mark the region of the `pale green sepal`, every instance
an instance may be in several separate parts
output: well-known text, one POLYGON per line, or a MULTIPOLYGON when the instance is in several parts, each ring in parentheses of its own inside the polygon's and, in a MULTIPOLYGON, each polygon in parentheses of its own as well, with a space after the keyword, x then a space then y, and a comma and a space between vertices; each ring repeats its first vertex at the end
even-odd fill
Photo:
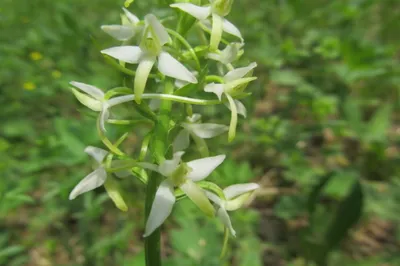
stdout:
POLYGON ((75 96, 79 102, 87 107, 92 110, 98 112, 102 110, 102 104, 100 101, 93 98, 85 94, 80 92, 77 90, 73 88, 71 88, 72 91, 75 96))
POLYGON ((191 200, 201 209, 203 213, 212 218, 215 214, 214 208, 201 188, 196 185, 192 180, 187 179, 187 181, 183 184, 180 187, 191 200))
POLYGON ((116 207, 122 211, 126 212, 128 209, 128 207, 121 194, 119 186, 117 182, 112 178, 108 178, 104 184, 105 189, 107 193, 111 199, 114 203, 116 207))
POLYGON ((135 78, 134 83, 134 90, 135 100, 139 105, 141 101, 141 97, 144 91, 147 81, 150 72, 156 60, 156 58, 152 56, 148 56, 148 57, 143 58, 140 62, 137 69, 135 78))

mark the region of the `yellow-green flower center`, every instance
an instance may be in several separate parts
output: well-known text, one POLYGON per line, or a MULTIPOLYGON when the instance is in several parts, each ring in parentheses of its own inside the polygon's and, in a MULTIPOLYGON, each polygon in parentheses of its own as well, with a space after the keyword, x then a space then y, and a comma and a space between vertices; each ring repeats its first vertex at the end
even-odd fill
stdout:
POLYGON ((185 163, 181 163, 171 175, 170 177, 172 181, 175 186, 179 186, 186 182, 186 176, 193 170, 185 163))

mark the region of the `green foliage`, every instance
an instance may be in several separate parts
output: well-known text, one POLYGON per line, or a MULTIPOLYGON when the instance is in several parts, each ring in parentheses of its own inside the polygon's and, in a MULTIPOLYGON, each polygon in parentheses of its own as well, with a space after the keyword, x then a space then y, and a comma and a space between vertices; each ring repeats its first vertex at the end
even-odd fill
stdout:
MULTIPOLYGON (((240 28, 246 40, 246 55, 258 62, 257 74, 260 78, 247 89, 253 94, 245 100, 249 119, 240 121, 244 133, 238 135, 232 151, 237 157, 226 161, 209 180, 217 179, 223 187, 233 183, 260 181, 263 187, 252 207, 231 216, 240 240, 230 239, 229 251, 222 265, 306 265, 306 259, 323 265, 399 265, 399 245, 400 181, 399 128, 400 76, 398 27, 400 5, 395 0, 307 1, 252 1, 235 1, 228 19, 240 28), (383 220, 385 225, 375 225, 371 231, 364 229, 375 219, 383 220), (358 247, 368 251, 357 254, 358 247), (377 250, 368 247, 371 242, 377 250)), ((125 1, 56 1, 44 0, 21 2, 3 0, 0 6, 0 22, 2 29, 0 40, 0 104, 1 108, 0 147, 0 265, 77 265, 143 265, 143 239, 144 193, 138 185, 127 191, 129 210, 127 214, 118 213, 102 188, 70 203, 67 198, 70 190, 91 168, 82 149, 87 145, 99 145, 94 130, 95 119, 79 109, 67 85, 73 78, 105 87, 132 81, 128 74, 123 76, 97 53, 99 49, 108 45, 111 40, 98 30, 100 25, 119 21, 119 9, 125 1)), ((174 218, 166 225, 168 234, 162 236, 165 265, 220 265, 219 257, 223 228, 219 223, 199 216, 192 205, 183 200, 174 211, 174 218)), ((155 1, 134 1, 135 13, 142 15, 150 4, 157 13, 155 1)), ((138 150, 136 139, 127 139, 133 152, 138 150)), ((209 115, 222 113, 218 108, 207 109, 209 115)), ((150 117, 152 113, 137 106, 137 110, 150 117)), ((229 117, 219 115, 218 119, 227 124, 229 117)), ((110 134, 118 138, 118 130, 111 129, 110 134)), ((186 86, 182 90, 194 92, 194 87, 186 86)), ((191 20, 183 14, 181 20, 191 20)))

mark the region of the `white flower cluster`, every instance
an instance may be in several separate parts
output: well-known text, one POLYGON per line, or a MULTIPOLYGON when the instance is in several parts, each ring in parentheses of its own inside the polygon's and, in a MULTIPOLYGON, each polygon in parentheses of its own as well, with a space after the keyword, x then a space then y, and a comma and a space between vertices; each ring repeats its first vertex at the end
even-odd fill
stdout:
POLYGON ((129 93, 129 88, 112 90, 106 93, 94 86, 74 81, 70 83, 74 88, 72 90, 78 101, 92 110, 100 113, 98 120, 99 135, 104 137, 106 130, 106 123, 110 121, 110 108, 118 104, 135 102, 141 104, 143 99, 152 99, 202 105, 217 104, 221 103, 227 105, 231 112, 230 126, 208 123, 202 123, 200 115, 189 112, 183 121, 174 121, 174 126, 179 129, 174 137, 172 159, 166 159, 156 164, 144 161, 145 156, 136 160, 129 159, 115 146, 108 141, 104 142, 111 151, 89 146, 84 150, 98 162, 98 168, 83 179, 72 191, 69 198, 73 199, 83 193, 104 185, 111 198, 120 210, 126 210, 127 206, 117 186, 108 176, 112 173, 122 177, 133 168, 153 171, 164 177, 156 193, 146 226, 144 236, 148 236, 161 225, 170 214, 179 191, 190 199, 209 217, 216 214, 231 234, 236 235, 227 212, 235 210, 242 206, 249 197, 259 186, 254 183, 233 185, 221 190, 217 185, 205 186, 201 182, 213 172, 225 159, 225 155, 210 156, 205 140, 222 134, 228 131, 228 138, 230 142, 235 136, 238 113, 246 117, 246 107, 238 100, 248 95, 244 91, 248 83, 256 79, 251 74, 257 63, 252 63, 244 67, 234 68, 232 64, 241 56, 244 43, 239 30, 224 17, 229 14, 233 0, 212 0, 208 6, 199 6, 189 3, 175 3, 170 6, 190 15, 198 20, 194 25, 205 33, 210 33, 210 41, 193 48, 179 32, 166 28, 154 14, 148 14, 141 20, 124 8, 121 25, 104 25, 101 29, 117 40, 123 44, 100 51, 108 59, 117 60, 116 64, 122 69, 128 70, 134 76, 133 93, 129 93), (204 92, 216 93, 218 100, 205 100, 193 98, 188 95, 177 94, 147 93, 147 80, 154 77, 159 84, 170 78, 175 80, 176 91, 181 91, 187 86, 195 86, 204 92), (192 139, 196 144, 200 153, 203 158, 186 162, 182 158, 192 139), (214 62, 219 75, 210 75, 211 70, 204 71, 201 67, 202 62, 214 62), (233 35, 239 42, 228 43, 223 37, 223 32, 233 35), (219 51, 220 43, 226 43, 226 47, 219 51), (136 71, 131 70, 129 65, 137 65, 136 71))

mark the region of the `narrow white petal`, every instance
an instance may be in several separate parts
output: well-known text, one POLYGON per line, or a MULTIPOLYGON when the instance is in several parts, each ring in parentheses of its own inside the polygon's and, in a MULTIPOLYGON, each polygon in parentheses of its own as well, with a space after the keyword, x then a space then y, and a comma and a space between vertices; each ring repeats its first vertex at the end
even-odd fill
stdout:
POLYGON ((173 187, 168 180, 164 180, 160 185, 156 193, 149 216, 147 221, 145 230, 144 237, 146 237, 153 233, 161 224, 163 224, 167 217, 171 214, 173 206, 175 202, 175 199, 173 187))
POLYGON ((213 202, 219 206, 220 208, 223 204, 223 200, 221 200, 221 198, 217 195, 209 191, 203 189, 203 190, 208 198, 213 202))
POLYGON ((177 135, 174 140, 172 146, 173 144, 173 151, 176 152, 178 151, 182 151, 188 148, 190 143, 189 134, 189 133, 186 129, 182 129, 177 135))
POLYGON ((69 197, 70 200, 74 199, 81 194, 95 189, 103 185, 107 177, 107 174, 104 168, 100 167, 88 175, 77 184, 70 194, 69 197))
POLYGON ((246 193, 257 189, 260 187, 258 184, 254 183, 248 183, 244 184, 238 184, 232 185, 224 189, 224 194, 227 200, 229 200, 246 193))
POLYGON ((206 215, 211 217, 214 216, 214 209, 203 190, 199 187, 191 180, 188 179, 185 183, 180 186, 180 187, 191 200, 203 211, 206 215))
POLYGON ((192 170, 187 176, 190 180, 197 181, 203 180, 204 179, 212 173, 215 169, 217 167, 223 162, 226 156, 224 155, 217 155, 219 156, 208 157, 188 162, 187 164, 192 170))
POLYGON ((198 19, 199 20, 204 20, 208 17, 209 17, 211 13, 211 9, 210 6, 204 7, 199 6, 189 3, 178 3, 174 4, 171 4, 170 7, 177 8, 185 12, 198 19))
POLYGON ((102 162, 109 152, 103 149, 92 146, 87 146, 84 151, 86 153, 95 159, 99 164, 102 162))
POLYGON ((241 34, 238 28, 230 22, 228 20, 224 19, 223 22, 223 31, 227 33, 235 36, 239 38, 243 41, 242 35, 241 34))
POLYGON ((116 47, 112 47, 101 51, 101 53, 109 56, 127 63, 137 64, 139 61, 143 53, 139 46, 118 46, 116 47))
MULTIPOLYGON (((243 103, 238 100, 235 99, 234 102, 236 106, 238 114, 242 115, 244 117, 248 116, 247 115, 247 110, 243 103)), ((225 104, 230 111, 231 109, 231 108, 229 104, 229 103, 230 102, 226 103, 225 104)))
POLYGON ((257 63, 254 62, 249 65, 250 66, 239 68, 237 68, 228 72, 224 77, 224 81, 227 83, 231 82, 244 77, 247 74, 256 67, 257 67, 257 63))
POLYGON ((102 107, 102 102, 86 94, 82 93, 77 90, 73 88, 72 87, 72 91, 75 96, 79 102, 87 107, 92 110, 97 112, 101 111, 102 107))
POLYGON ((133 28, 129 26, 119 25, 105 25, 101 26, 101 29, 112 37, 120 41, 125 41, 131 39, 134 35, 135 33, 133 28))
POLYGON ((126 8, 122 8, 126 16, 130 21, 131 23, 135 25, 136 24, 139 22, 139 18, 132 13, 128 10, 126 8))
POLYGON ((198 124, 194 124, 184 123, 183 126, 192 132, 199 137, 204 139, 211 138, 212 138, 221 134, 227 131, 228 127, 224 125, 208 123, 198 124))
POLYGON ((197 83, 197 80, 193 73, 192 73, 181 63, 170 55, 169 53, 165 52, 161 52, 158 58, 158 68, 161 73, 167 76, 192 83, 197 83))
POLYGON ((176 79, 174 83, 174 86, 178 88, 179 89, 187 85, 188 83, 188 82, 177 79, 176 79))
POLYGON ((214 13, 212 15, 212 27, 210 39, 210 50, 212 51, 217 50, 222 37, 223 25, 223 21, 224 19, 220 16, 214 13))
POLYGON ((104 96, 104 92, 98 88, 94 86, 87 84, 79 82, 73 81, 71 81, 70 84, 84 92, 96 99, 99 100, 103 100, 104 96))
POLYGON ((184 153, 183 151, 178 151, 180 152, 175 152, 172 159, 170 160, 165 160, 159 167, 159 171, 162 175, 167 177, 175 171, 179 164, 184 153))
POLYGON ((125 96, 120 96, 112 98, 111 99, 107 101, 108 106, 111 107, 122 103, 134 101, 135 97, 134 95, 123 95, 125 96))
POLYGON ((236 233, 232 226, 230 218, 227 212, 224 208, 222 208, 222 207, 218 209, 217 214, 217 215, 223 224, 229 229, 231 234, 235 237, 236 235, 236 233))
POLYGON ((134 90, 135 100, 138 104, 139 103, 141 102, 141 98, 146 86, 147 80, 150 72, 156 60, 156 58, 152 56, 146 56, 141 59, 139 63, 134 81, 134 90))
POLYGON ((218 97, 218 98, 221 102, 222 95, 224 92, 224 86, 223 84, 211 83, 209 84, 207 84, 204 89, 205 92, 210 92, 215 93, 218 97))
POLYGON ((225 64, 228 64, 233 62, 237 57, 240 49, 243 45, 242 43, 231 43, 222 51, 221 58, 222 58, 221 62, 225 64))
POLYGON ((104 103, 103 106, 102 111, 100 113, 100 120, 99 118, 100 129, 104 132, 106 131, 105 124, 109 117, 108 105, 104 103))
POLYGON ((160 45, 162 46, 168 42, 169 40, 169 36, 165 28, 157 18, 156 16, 152 14, 149 14, 145 16, 145 21, 148 26, 150 26, 153 31, 153 33, 159 42, 160 45))

